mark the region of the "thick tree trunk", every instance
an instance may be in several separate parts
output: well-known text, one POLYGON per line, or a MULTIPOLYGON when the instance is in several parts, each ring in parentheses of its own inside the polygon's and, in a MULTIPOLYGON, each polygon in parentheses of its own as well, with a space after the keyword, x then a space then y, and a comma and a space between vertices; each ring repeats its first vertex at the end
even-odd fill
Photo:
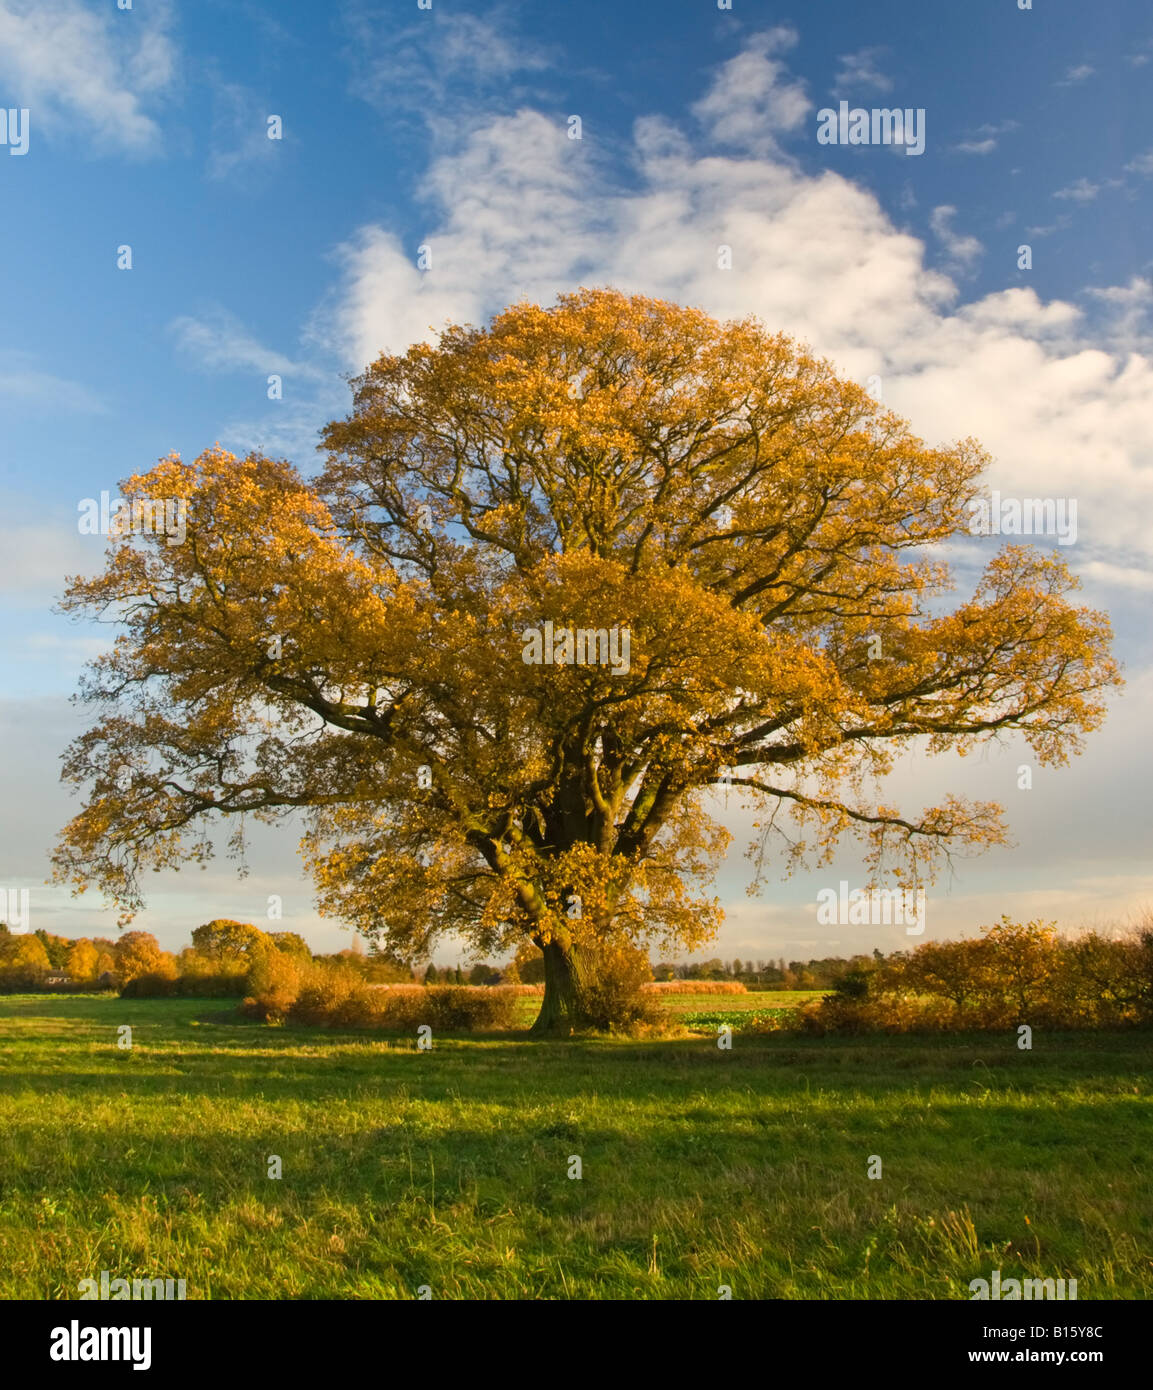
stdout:
POLYGON ((545 991, 539 1015, 529 1034, 534 1037, 567 1037, 586 1026, 588 1022, 583 1006, 583 998, 587 975, 587 962, 580 949, 574 945, 565 947, 553 940, 542 945, 545 969, 545 991))

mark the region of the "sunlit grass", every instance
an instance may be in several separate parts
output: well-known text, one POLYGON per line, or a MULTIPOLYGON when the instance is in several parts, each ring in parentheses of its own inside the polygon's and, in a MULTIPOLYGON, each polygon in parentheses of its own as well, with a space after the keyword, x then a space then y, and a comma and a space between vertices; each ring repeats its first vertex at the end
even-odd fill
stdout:
POLYGON ((659 1041, 534 1042, 521 1039, 438 1039, 432 1052, 418 1052, 414 1040, 239 1024, 226 1002, 24 997, 0 998, 0 1296, 75 1298, 79 1279, 97 1276, 186 1278, 189 1298, 406 1298, 427 1284, 437 1298, 715 1298, 723 1283, 738 1297, 963 1298, 975 1276, 1077 1277, 1081 1298, 1148 1297, 1153 1290, 1153 1228, 1149 1040, 1145 1034, 1035 1035, 1033 1051, 1018 1051, 1015 1036, 832 1040, 735 1034, 731 1051, 707 1036, 659 1041), (133 1026, 133 1050, 116 1048, 119 1024, 133 1026), (882 1157, 882 1179, 866 1178, 870 1155, 882 1157), (267 1177, 269 1155, 282 1158, 283 1178, 267 1177), (582 1158, 581 1180, 567 1178, 571 1156, 582 1158))

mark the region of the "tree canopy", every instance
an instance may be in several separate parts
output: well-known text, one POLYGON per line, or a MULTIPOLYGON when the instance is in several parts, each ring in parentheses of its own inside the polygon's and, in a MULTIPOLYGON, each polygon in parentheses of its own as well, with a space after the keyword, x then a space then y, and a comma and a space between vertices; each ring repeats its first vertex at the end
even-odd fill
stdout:
POLYGON ((353 410, 324 430, 325 471, 308 480, 288 462, 210 449, 188 464, 175 455, 122 484, 123 496, 188 500, 186 543, 149 535, 114 538, 103 574, 71 582, 63 608, 120 624, 116 648, 94 661, 82 695, 102 710, 67 753, 65 776, 89 791, 56 851, 57 876, 110 893, 128 921, 142 903, 139 872, 209 858, 208 821, 232 816, 240 853, 245 818, 308 817, 302 848, 322 909, 407 959, 426 958, 439 935, 458 931, 486 956, 532 941, 545 952, 546 990, 539 1030, 564 1032, 582 1020, 581 995, 598 959, 629 943, 693 949, 711 938, 722 916, 707 884, 729 833, 710 816, 707 791, 724 781, 761 805, 757 863, 769 863, 779 835, 786 867, 828 855, 846 832, 864 837, 870 871, 930 880, 945 857, 1005 840, 1000 807, 953 798, 911 813, 883 804, 872 791, 903 747, 960 752, 1014 730, 1042 763, 1062 764, 1103 717, 1106 688, 1119 682, 1106 617, 1068 601, 1077 583, 1057 556, 1008 545, 990 558, 971 598, 945 612, 951 577, 936 547, 965 530, 987 457, 972 439, 931 448, 902 420, 791 339, 750 320, 721 323, 696 309, 608 290, 581 290, 546 308, 519 303, 482 327, 448 326, 436 343, 381 357, 353 382, 353 410))

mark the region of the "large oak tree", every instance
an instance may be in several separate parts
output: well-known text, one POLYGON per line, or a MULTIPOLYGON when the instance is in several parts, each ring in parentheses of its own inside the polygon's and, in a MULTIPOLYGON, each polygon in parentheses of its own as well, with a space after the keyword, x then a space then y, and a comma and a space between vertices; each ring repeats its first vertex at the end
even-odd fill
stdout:
POLYGON ((986 458, 973 440, 929 448, 904 422, 787 337, 662 301, 597 290, 563 296, 552 309, 518 304, 482 328, 450 326, 435 344, 381 357, 355 382, 352 414, 325 429, 326 471, 309 481, 287 462, 210 450, 189 464, 174 456, 123 483, 124 497, 188 499, 187 538, 118 536, 100 577, 70 582, 64 609, 121 625, 114 650, 94 663, 83 693, 100 717, 66 754, 65 776, 89 790, 56 853, 57 876, 107 891, 129 919, 142 903, 138 873, 211 855, 206 825, 215 816, 308 817, 302 847, 322 908, 410 959, 427 952, 438 933, 461 932, 486 956, 532 940, 544 950, 547 986, 537 1032, 579 1027, 590 978, 625 943, 694 949, 713 935, 721 915, 706 886, 728 834, 709 817, 710 789, 726 777, 762 806, 758 857, 780 836, 790 861, 828 853, 846 831, 865 838, 870 870, 927 882, 948 854, 1005 840, 999 807, 954 799, 915 813, 878 803, 873 790, 903 746, 937 755, 1017 730, 1041 762, 1062 763, 1102 718, 1105 689, 1118 681, 1106 618, 1066 600, 1076 583, 1057 557, 1010 545, 991 557, 972 597, 949 612, 940 599, 951 587, 939 544, 965 530, 986 458), (530 662, 537 634, 596 629, 628 633, 628 663, 530 662))

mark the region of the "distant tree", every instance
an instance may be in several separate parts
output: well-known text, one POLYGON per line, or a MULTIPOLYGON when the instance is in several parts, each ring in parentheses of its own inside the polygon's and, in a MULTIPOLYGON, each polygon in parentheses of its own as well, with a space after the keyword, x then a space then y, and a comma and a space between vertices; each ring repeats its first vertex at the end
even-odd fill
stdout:
POLYGON ((738 958, 733 960, 732 965, 732 973, 735 978, 740 976, 744 970, 744 966, 741 960, 738 958))
POLYGON ((66 968, 69 953, 73 943, 71 939, 49 933, 41 927, 33 933, 40 941, 44 948, 49 959, 51 969, 58 971, 66 968))
POLYGON ((984 940, 973 944, 979 948, 987 963, 985 978, 987 989, 991 984, 1012 1007, 1019 1018, 1025 1018, 1030 1008, 1043 999, 1046 985, 1059 964, 1056 923, 1036 920, 1023 924, 1012 921, 1006 914, 995 925, 981 928, 984 940))
POLYGON ((378 983, 405 983, 413 981, 412 967, 388 951, 371 950, 363 969, 364 976, 367 980, 378 983))
MULTIPOLYGON (((900 983, 918 992, 940 995, 949 999, 960 1009, 981 993, 986 971, 987 957, 980 940, 962 939, 957 941, 927 942, 919 946, 901 966, 899 972, 900 983)), ((898 973, 890 971, 896 979, 898 973)))
POLYGON ((464 985, 465 981, 461 967, 458 962, 455 968, 453 984, 460 985, 464 985))
POLYGON ((66 964, 67 972, 72 980, 80 982, 92 980, 96 977, 99 953, 95 945, 90 941, 82 938, 74 942, 69 952, 66 964))
POLYGON ((122 986, 144 974, 157 974, 175 978, 178 973, 175 958, 161 949, 156 937, 148 932, 133 930, 124 933, 117 944, 116 957, 116 973, 122 986))
POLYGON ((439 978, 437 970, 434 964, 430 963, 427 968, 424 977, 424 985, 430 985, 437 983, 439 978))
POLYGON ((307 942, 299 934, 289 931, 280 931, 266 934, 276 949, 287 954, 299 957, 304 960, 311 959, 311 950, 307 942))
POLYGON ((229 919, 215 919, 196 928, 191 934, 194 948, 203 955, 216 960, 231 959, 235 961, 252 960, 256 951, 268 944, 268 935, 254 926, 229 919))
POLYGON ((35 935, 9 934, 0 957, 0 982, 8 989, 32 988, 40 984, 51 968, 49 958, 43 944, 35 935))
POLYGON ((514 960, 519 982, 526 984, 544 983, 545 977, 545 960, 543 952, 531 940, 519 944, 514 960))
POLYGON ((478 963, 470 969, 468 980, 471 985, 488 985, 500 978, 500 972, 490 965, 483 963, 478 963))

